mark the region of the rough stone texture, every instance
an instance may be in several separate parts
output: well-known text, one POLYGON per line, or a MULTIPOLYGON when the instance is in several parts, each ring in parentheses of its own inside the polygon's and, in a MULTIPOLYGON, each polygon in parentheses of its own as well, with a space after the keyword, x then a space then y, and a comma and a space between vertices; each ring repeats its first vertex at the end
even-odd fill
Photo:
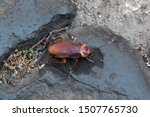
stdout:
POLYGON ((150 6, 150 1, 148 0, 72 0, 72 1, 76 6, 78 11, 77 12, 77 17, 76 17, 74 25, 76 26, 83 25, 97 25, 101 26, 105 28, 108 28, 115 32, 117 34, 124 37, 125 38, 129 41, 132 46, 135 46, 139 44, 144 44, 146 47, 149 40, 150 34, 150 6))
POLYGON ((10 13, 12 8, 14 7, 19 0, 0 0, 0 18, 4 18, 3 19, 7 18, 10 13))
POLYGON ((96 91, 89 86, 83 84, 72 80, 73 79, 64 79, 64 80, 58 75, 54 74, 50 72, 46 74, 41 78, 41 80, 34 83, 33 83, 27 87, 24 88, 18 92, 16 98, 19 99, 56 99, 54 100, 59 99, 100 99, 100 93, 97 91, 96 91))
MULTIPOLYGON (((136 59, 133 56, 133 52, 128 45, 126 41, 122 38, 110 32, 108 32, 99 27, 82 27, 78 27, 68 31, 72 34, 78 36, 78 42, 84 42, 91 36, 92 40, 89 40, 88 44, 92 49, 92 53, 91 58, 94 62, 93 64, 85 59, 79 59, 79 61, 75 67, 73 73, 71 74, 71 78, 68 78, 69 71, 69 67, 73 64, 74 60, 67 60, 67 64, 52 63, 59 60, 51 56, 50 56, 48 52, 45 53, 40 61, 41 65, 47 62, 47 60, 52 62, 50 65, 48 64, 43 68, 39 70, 37 66, 29 73, 27 73, 25 77, 19 80, 18 81, 15 86, 6 85, 2 84, 0 86, 0 98, 3 99, 150 99, 150 88, 147 83, 145 79, 142 71, 137 63, 136 59), (115 40, 112 43, 111 37, 115 40)), ((66 34, 64 34, 65 39, 68 39, 66 34)))
POLYGON ((33 32, 38 29, 41 25, 48 23, 54 15, 59 14, 64 14, 72 12, 73 8, 68 1, 69 0, 62 0, 64 1, 58 0, 42 0, 44 1, 38 0, 0 0, 0 44, 0 56, 5 53, 11 50, 9 49, 16 45, 20 42, 29 38, 34 37, 34 33, 33 32))
MULTIPOLYGON (((125 40, 122 36, 124 37, 134 46, 141 43, 146 45, 149 39, 149 14, 150 10, 149 6, 150 2, 142 0, 71 0, 76 5, 77 11, 77 16, 73 24, 75 27, 83 25, 90 25, 90 27, 79 27, 69 31, 79 37, 78 42, 85 42, 91 35, 92 37, 88 44, 92 49, 92 57, 94 64, 90 63, 84 59, 80 59, 70 79, 67 77, 70 65, 72 65, 71 60, 64 65, 56 64, 47 65, 41 71, 37 67, 23 78, 17 81, 15 86, 0 83, 0 99, 150 99, 150 89, 143 73, 145 67, 141 70, 131 48, 130 48, 125 40), (102 29, 98 26, 104 27, 102 29), (122 35, 120 36, 116 35, 117 34, 122 35), (113 31, 112 33, 109 29, 113 31)), ((0 0, 0 19, 0 56, 7 51, 14 45, 21 43, 15 47, 19 48, 28 47, 32 45, 31 41, 33 38, 37 40, 48 34, 48 32, 54 29, 64 27, 70 25, 74 17, 74 14, 68 14, 72 9, 72 5, 66 0, 18 0, 0 0), (55 15, 59 13, 67 15, 55 15), (22 41, 27 39, 29 41, 22 41)), ((53 60, 53 58, 47 53, 40 62, 47 62, 48 59, 53 60)), ((148 69, 146 73, 149 73, 148 69)))

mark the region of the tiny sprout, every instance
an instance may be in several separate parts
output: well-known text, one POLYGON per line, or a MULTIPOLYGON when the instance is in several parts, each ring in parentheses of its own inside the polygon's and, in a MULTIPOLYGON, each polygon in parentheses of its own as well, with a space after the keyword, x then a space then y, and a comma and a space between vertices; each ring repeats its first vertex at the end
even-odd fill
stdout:
POLYGON ((23 52, 24 56, 30 59, 33 57, 33 51, 31 50, 23 50, 23 52))

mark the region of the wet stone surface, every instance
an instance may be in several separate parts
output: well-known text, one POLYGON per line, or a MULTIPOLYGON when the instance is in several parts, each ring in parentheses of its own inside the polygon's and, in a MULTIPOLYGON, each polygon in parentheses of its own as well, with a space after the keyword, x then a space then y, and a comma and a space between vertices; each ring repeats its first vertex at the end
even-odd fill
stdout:
MULTIPOLYGON (((94 62, 93 64, 86 60, 80 59, 78 64, 76 66, 74 71, 71 75, 71 78, 68 78, 69 67, 73 62, 72 60, 68 60, 67 64, 59 64, 53 63, 50 65, 47 64, 45 67, 40 70, 35 68, 31 73, 26 75, 26 77, 21 80, 15 87, 10 86, 1 84, 1 91, 0 95, 1 99, 150 99, 150 88, 144 78, 144 76, 136 60, 132 55, 132 52, 125 41, 120 37, 114 34, 109 31, 94 27, 79 27, 68 31, 72 34, 76 35, 78 38, 78 42, 85 42, 90 36, 91 38, 88 44, 92 49, 92 53, 91 58, 94 62)), ((51 56, 46 52, 43 56, 40 62, 41 64, 47 61, 55 61, 56 59, 51 56)))
POLYGON ((11 47, 16 45, 20 42, 27 39, 28 38, 34 37, 34 33, 33 32, 38 29, 41 25, 48 23, 54 15, 59 14, 64 14, 72 12, 73 8, 68 1, 69 0, 62 0, 64 1, 58 0, 43 0, 45 1, 37 0, 6 0, 8 1, 1 0, 0 11, 0 51, 0 56, 5 53, 9 51, 11 47))

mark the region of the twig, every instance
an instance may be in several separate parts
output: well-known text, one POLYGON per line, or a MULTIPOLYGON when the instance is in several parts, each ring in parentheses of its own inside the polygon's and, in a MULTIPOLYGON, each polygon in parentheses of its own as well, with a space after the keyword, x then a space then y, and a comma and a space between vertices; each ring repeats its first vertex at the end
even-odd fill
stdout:
POLYGON ((48 38, 45 37, 43 38, 31 47, 29 50, 32 50, 45 40, 48 38))
POLYGON ((57 29, 50 32, 49 35, 53 35, 51 34, 56 33, 62 32, 68 30, 68 28, 66 26, 65 28, 57 29))
POLYGON ((53 33, 56 33, 65 31, 69 28, 66 27, 65 28, 57 29, 50 32, 49 33, 48 37, 47 38, 45 37, 43 38, 31 47, 29 50, 32 50, 44 41, 46 41, 47 42, 50 38, 53 33))

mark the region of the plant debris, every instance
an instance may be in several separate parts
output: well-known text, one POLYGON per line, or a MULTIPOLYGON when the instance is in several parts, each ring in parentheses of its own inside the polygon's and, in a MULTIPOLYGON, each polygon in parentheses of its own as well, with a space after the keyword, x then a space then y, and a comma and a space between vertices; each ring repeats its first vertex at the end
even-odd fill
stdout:
MULTIPOLYGON (((45 51, 47 46, 51 40, 55 39, 55 37, 54 33, 59 33, 68 29, 66 28, 61 28, 63 29, 54 30, 50 32, 47 38, 45 37, 43 38, 35 44, 30 48, 29 49, 21 50, 15 49, 4 62, 0 75, 0 83, 8 84, 13 85, 14 85, 16 80, 19 79, 23 78, 26 74, 31 72, 32 69, 34 69, 35 65, 40 59, 45 51)), ((46 64, 41 64, 43 65, 38 65, 38 68, 41 69, 46 66, 44 65, 46 64)))
POLYGON ((32 52, 34 51, 26 50, 21 50, 15 49, 17 50, 14 50, 4 62, 2 69, 2 76, 1 74, 0 79, 3 83, 12 84, 13 79, 17 79, 22 78, 25 74, 30 72, 34 66, 37 61, 37 55, 34 55, 36 54, 32 52))

